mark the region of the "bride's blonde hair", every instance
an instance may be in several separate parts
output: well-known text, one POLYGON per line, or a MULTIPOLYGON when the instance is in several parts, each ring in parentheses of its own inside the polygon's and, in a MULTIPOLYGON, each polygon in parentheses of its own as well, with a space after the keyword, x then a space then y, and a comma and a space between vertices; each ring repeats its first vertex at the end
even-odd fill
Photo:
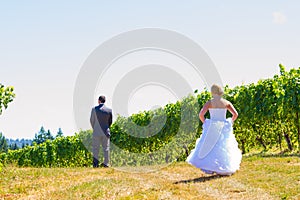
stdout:
POLYGON ((212 85, 211 89, 211 93, 214 94, 219 95, 220 96, 224 94, 223 90, 219 85, 213 84, 215 85, 212 85))

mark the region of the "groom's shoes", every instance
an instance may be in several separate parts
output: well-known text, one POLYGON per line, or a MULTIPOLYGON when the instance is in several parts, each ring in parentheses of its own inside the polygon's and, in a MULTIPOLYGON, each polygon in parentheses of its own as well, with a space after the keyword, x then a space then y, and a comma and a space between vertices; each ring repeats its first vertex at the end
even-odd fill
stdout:
POLYGON ((109 168, 109 166, 103 163, 101 163, 100 167, 109 168))
POLYGON ((93 158, 93 168, 98 168, 99 166, 99 161, 95 158, 93 158))

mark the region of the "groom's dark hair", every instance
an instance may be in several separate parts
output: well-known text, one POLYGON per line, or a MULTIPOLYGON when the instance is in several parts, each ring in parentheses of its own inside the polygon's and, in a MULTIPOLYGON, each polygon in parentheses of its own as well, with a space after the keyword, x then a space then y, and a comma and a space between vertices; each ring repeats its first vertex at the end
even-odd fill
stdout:
POLYGON ((100 95, 98 99, 101 103, 105 103, 106 99, 105 96, 101 95, 101 97, 100 95))

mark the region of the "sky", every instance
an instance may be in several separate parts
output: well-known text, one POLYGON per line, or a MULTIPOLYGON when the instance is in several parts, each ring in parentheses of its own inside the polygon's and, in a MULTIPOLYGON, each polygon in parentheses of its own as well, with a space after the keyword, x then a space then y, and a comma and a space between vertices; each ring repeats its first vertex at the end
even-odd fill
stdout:
MULTIPOLYGON (((6 138, 33 138, 42 126, 54 134, 61 128, 65 135, 73 135, 81 129, 90 129, 87 116, 84 128, 75 124, 73 103, 75 84, 83 65, 93 51, 106 41, 117 35, 128 31, 145 28, 156 28, 169 30, 177 32, 191 39, 203 48, 215 65, 224 85, 233 86, 255 82, 260 79, 269 78, 280 72, 278 66, 281 62, 288 69, 299 67, 300 59, 299 55, 300 49, 300 16, 299 12, 300 2, 296 0, 236 1, 230 0, 226 1, 216 0, 209 1, 193 0, 187 2, 170 0, 160 1, 139 1, 135 0, 125 1, 41 1, 34 0, 22 1, 0 1, 0 83, 15 88, 16 98, 0 116, 0 130, 6 138)), ((189 68, 177 57, 171 56, 161 52, 145 52, 137 52, 119 59, 98 81, 93 98, 96 100, 86 109, 89 113, 93 105, 97 104, 97 96, 104 93, 107 97, 107 105, 112 107, 112 94, 115 86, 130 69, 121 66, 128 66, 148 64, 158 60, 184 76, 193 89, 203 89, 204 85, 203 79, 195 77, 193 72, 187 73, 189 68)), ((132 92, 129 100, 125 102, 127 115, 146 109, 150 109, 175 101, 178 97, 167 89, 158 85, 145 85, 132 92), (159 94, 157 98, 152 98, 154 94, 159 94)), ((114 116, 120 113, 115 109, 114 116)))

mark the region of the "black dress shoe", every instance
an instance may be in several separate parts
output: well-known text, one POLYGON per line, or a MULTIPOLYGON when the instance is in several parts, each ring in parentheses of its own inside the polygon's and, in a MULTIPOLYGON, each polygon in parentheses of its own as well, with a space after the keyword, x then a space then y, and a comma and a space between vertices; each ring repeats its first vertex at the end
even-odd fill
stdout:
POLYGON ((109 166, 103 163, 101 163, 100 167, 108 168, 109 166))
POLYGON ((99 166, 99 161, 95 158, 93 158, 93 168, 98 168, 99 166))

